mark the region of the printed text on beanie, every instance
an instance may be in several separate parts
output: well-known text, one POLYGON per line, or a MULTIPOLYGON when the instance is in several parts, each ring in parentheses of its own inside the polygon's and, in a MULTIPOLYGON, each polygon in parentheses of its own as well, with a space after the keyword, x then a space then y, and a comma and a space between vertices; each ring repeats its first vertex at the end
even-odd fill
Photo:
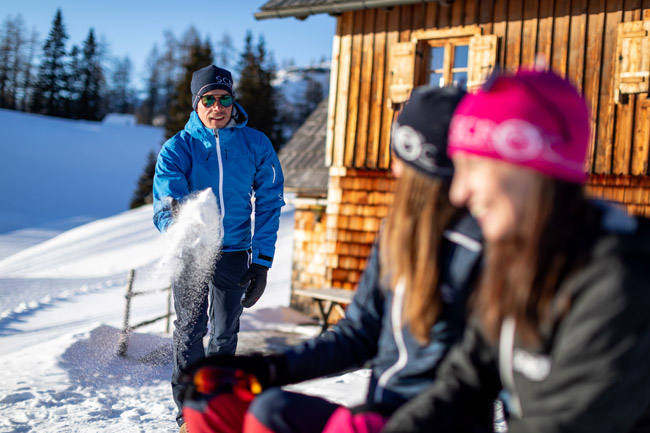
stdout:
POLYGON ((421 87, 415 89, 393 126, 392 137, 392 148, 396 156, 401 160, 427 176, 450 179, 453 174, 453 167, 451 161, 446 153, 447 139, 449 123, 454 110, 465 93, 461 90, 449 87, 443 88, 429 88, 421 87))
POLYGON ((583 183, 586 179, 584 164, 589 138, 589 112, 585 101, 570 83, 552 72, 522 71, 513 76, 501 76, 492 81, 491 86, 463 99, 455 113, 450 126, 448 154, 452 156, 458 151, 502 160, 533 169, 548 176, 576 183, 583 183))

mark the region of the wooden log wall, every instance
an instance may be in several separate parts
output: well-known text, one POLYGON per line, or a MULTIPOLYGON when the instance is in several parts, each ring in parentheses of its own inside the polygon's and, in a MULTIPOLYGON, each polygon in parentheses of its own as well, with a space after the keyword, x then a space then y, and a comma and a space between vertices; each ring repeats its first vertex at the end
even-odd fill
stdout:
POLYGON ((620 175, 647 175, 649 150, 648 113, 649 102, 646 94, 632 95, 624 103, 614 104, 613 94, 617 29, 619 23, 642 20, 646 10, 650 10, 650 0, 456 0, 450 7, 432 3, 343 13, 338 19, 337 33, 334 39, 326 163, 330 166, 364 169, 388 169, 390 162, 390 127, 394 113, 385 103, 388 80, 387 52, 392 43, 409 40, 413 31, 425 29, 446 29, 477 25, 481 26, 484 34, 496 34, 499 38, 499 65, 509 71, 532 66, 537 53, 543 53, 554 70, 570 79, 584 94, 590 103, 594 130, 587 169, 590 173, 620 175))
POLYGON ((591 174, 588 190, 592 195, 621 203, 633 214, 650 216, 649 172, 650 128, 650 102, 645 94, 631 95, 619 103, 614 103, 614 86, 618 25, 622 22, 641 20, 650 8, 650 0, 455 0, 451 6, 443 6, 435 2, 382 9, 373 9, 342 13, 337 20, 337 31, 334 38, 325 160, 331 171, 330 189, 328 194, 326 242, 327 246, 327 285, 354 288, 364 264, 366 254, 390 200, 390 128, 396 112, 385 104, 389 81, 388 51, 393 44, 410 40, 413 31, 428 29, 454 29, 466 26, 480 26, 484 35, 498 35, 498 65, 508 71, 532 66, 537 53, 543 53, 551 68, 572 81, 583 92, 590 105, 593 131, 585 170, 591 174), (380 193, 380 207, 370 201, 373 191, 380 193))

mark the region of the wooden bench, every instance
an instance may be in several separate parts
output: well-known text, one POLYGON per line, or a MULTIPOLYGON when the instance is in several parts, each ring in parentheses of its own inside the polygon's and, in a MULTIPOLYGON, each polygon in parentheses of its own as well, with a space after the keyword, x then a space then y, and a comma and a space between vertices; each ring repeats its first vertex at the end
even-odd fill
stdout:
POLYGON ((322 322, 321 325, 321 334, 325 332, 329 326, 328 319, 333 309, 336 308, 342 316, 345 316, 345 311, 342 304, 348 304, 352 301, 355 291, 337 288, 323 288, 321 289, 297 289, 293 290, 293 294, 300 296, 311 298, 317 302, 322 322))

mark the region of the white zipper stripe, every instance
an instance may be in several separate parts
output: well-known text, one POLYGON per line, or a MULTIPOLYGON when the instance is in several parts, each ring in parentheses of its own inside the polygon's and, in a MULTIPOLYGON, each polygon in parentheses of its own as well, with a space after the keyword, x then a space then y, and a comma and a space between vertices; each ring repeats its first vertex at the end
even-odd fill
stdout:
POLYGON ((276 171, 274 165, 272 165, 273 174, 273 178, 272 183, 275 183, 276 175, 276 171))
POLYGON ((399 281, 395 289, 391 309, 391 320, 393 335, 399 353, 397 362, 385 371, 378 380, 377 386, 374 397, 375 403, 380 403, 383 390, 389 381, 393 376, 407 365, 408 359, 408 354, 402 331, 402 314, 404 301, 405 287, 404 279, 402 277, 399 281))
POLYGON ((225 215, 225 206, 223 192, 223 168, 222 159, 220 151, 220 139, 218 129, 213 129, 214 133, 216 142, 216 151, 218 160, 219 172, 219 199, 221 214, 221 225, 222 231, 224 230, 223 223, 225 215))
POLYGON ((513 354, 516 323, 512 317, 506 317, 503 322, 500 330, 499 347, 499 371, 502 383, 507 390, 510 391, 510 404, 509 408, 512 414, 518 417, 522 416, 522 410, 520 402, 516 392, 513 369, 513 354))
POLYGON ((462 246, 471 251, 476 252, 481 251, 482 247, 481 243, 473 239, 468 236, 458 232, 450 230, 445 230, 443 233, 444 237, 453 242, 462 246))

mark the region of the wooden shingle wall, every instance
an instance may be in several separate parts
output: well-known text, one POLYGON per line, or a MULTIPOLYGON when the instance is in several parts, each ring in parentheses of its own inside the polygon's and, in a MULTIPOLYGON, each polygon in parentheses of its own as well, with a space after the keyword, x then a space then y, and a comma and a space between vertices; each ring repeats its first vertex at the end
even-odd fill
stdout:
POLYGON ((650 177, 646 176, 618 176, 592 175, 589 180, 587 187, 587 192, 591 195, 612 203, 622 205, 629 213, 650 218, 650 177))
POLYGON ((338 169, 332 168, 330 174, 330 185, 328 193, 326 241, 327 261, 327 277, 333 287, 354 289, 359 280, 382 220, 386 215, 393 196, 394 180, 388 171, 371 170, 338 169))
MULTIPOLYGON (((295 206, 294 217, 294 241, 292 265, 292 289, 324 288, 329 286, 329 282, 326 278, 327 272, 327 259, 325 237, 327 221, 326 204, 319 200, 298 198, 293 201, 295 206)), ((304 297, 294 296, 291 301, 291 306, 306 312, 310 311, 316 314, 313 303, 304 297)))

